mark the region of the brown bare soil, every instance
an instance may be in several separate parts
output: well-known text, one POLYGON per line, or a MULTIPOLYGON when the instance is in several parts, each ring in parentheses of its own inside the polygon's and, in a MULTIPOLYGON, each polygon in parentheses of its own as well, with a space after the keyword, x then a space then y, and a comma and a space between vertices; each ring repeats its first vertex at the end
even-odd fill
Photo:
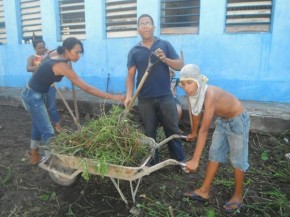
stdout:
MULTIPOLYGON (((22 107, 0 106, 0 133, 1 137, 0 144, 0 217, 15 216, 39 217, 46 216, 133 216, 130 212, 132 204, 129 182, 120 180, 120 187, 129 201, 130 205, 126 206, 111 181, 108 177, 92 176, 88 182, 81 178, 71 187, 63 187, 54 183, 46 171, 36 166, 30 165, 29 150, 31 123, 28 114, 22 107)), ((204 204, 189 200, 183 197, 184 192, 198 188, 204 177, 208 157, 207 153, 211 138, 208 138, 208 144, 204 152, 198 172, 194 174, 185 174, 175 166, 169 166, 161 169, 143 178, 136 196, 137 201, 135 205, 141 216, 168 217, 205 216, 211 217, 218 216, 227 216, 222 207, 231 196, 234 182, 231 168, 228 163, 221 166, 212 187, 209 202, 204 204)), ((290 132, 285 132, 284 134, 278 135, 251 133, 249 155, 250 169, 246 172, 244 206, 233 216, 290 216, 290 162, 285 159, 285 154, 290 152, 290 132)), ((74 126, 70 116, 62 111, 62 126, 74 126)), ((183 144, 189 159, 192 154, 195 142, 183 144)), ((161 150, 162 160, 168 159, 168 152, 166 148, 161 150)), ((180 126, 184 133, 188 132, 188 126, 180 126)), ((82 115, 83 122, 88 120, 88 115, 82 115)))

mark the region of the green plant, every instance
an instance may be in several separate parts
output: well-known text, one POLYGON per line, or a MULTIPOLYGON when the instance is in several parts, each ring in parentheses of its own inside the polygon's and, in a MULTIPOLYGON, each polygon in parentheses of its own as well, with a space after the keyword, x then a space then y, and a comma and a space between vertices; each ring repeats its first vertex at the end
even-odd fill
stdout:
POLYGON ((208 217, 215 217, 215 210, 214 209, 210 209, 209 211, 208 209, 207 216, 208 217))
POLYGON ((74 214, 72 209, 72 205, 70 204, 68 208, 68 210, 66 216, 75 216, 75 214, 74 214))
POLYGON ((8 184, 9 180, 11 180, 12 175, 12 171, 10 167, 5 167, 7 166, 0 165, 0 167, 4 168, 6 172, 5 173, 4 177, 0 179, 0 187, 1 185, 3 186, 7 184, 8 184))
POLYGON ((270 151, 266 150, 262 152, 261 154, 261 158, 264 162, 265 161, 269 159, 269 152, 270 151))
POLYGON ((38 198, 43 201, 51 201, 56 200, 56 193, 54 192, 49 192, 41 194, 38 198))

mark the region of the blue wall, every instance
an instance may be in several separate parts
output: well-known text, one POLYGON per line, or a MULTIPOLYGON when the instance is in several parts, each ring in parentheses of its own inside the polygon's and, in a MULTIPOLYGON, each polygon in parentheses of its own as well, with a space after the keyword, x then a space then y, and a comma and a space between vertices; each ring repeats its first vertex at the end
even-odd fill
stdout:
MULTIPOLYGON (((153 16, 156 26, 156 36, 170 41, 178 52, 183 50, 186 63, 194 63, 200 66, 203 73, 208 76, 210 84, 216 85, 236 95, 239 99, 244 100, 284 102, 290 103, 290 62, 289 58, 290 42, 290 0, 273 0, 273 21, 270 33, 250 33, 230 34, 224 32, 226 0, 213 0, 201 1, 200 24, 199 34, 160 35, 159 22, 159 1, 153 0, 138 0, 138 16, 146 12, 153 16)), ((113 92, 125 92, 126 66, 127 54, 130 48, 140 40, 140 36, 124 38, 113 38, 107 39, 105 35, 105 27, 104 0, 85 0, 86 16, 86 39, 84 43, 85 53, 77 63, 73 64, 74 69, 84 80, 102 90, 106 90, 108 80, 108 91, 113 92)), ((31 44, 21 44, 21 38, 18 8, 16 1, 4 0, 5 6, 5 16, 7 36, 7 44, 0 46, 0 86, 15 87, 23 87, 31 75, 26 72, 26 58, 34 52, 31 44)), ((53 0, 41 0, 43 35, 49 49, 55 48, 60 44, 57 13, 57 2, 53 0)), ((70 82, 64 79, 58 86, 65 86, 70 87, 70 82)), ((182 90, 178 90, 179 95, 185 94, 182 90)))

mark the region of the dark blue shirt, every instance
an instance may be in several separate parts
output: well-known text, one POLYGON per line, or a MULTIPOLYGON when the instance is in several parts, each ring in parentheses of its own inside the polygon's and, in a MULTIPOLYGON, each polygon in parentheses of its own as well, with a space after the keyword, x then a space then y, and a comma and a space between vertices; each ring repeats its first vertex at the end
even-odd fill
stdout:
POLYGON ((63 76, 58 76, 54 75, 54 73, 52 69, 53 64, 61 62, 63 62, 67 63, 67 61, 65 60, 48 59, 44 61, 43 61, 38 70, 33 75, 29 81, 28 86, 33 90, 40 93, 47 93, 49 88, 54 82, 58 82, 62 80, 63 76))
MULTIPOLYGON (((153 52, 159 48, 163 50, 167 58, 174 59, 179 59, 179 57, 172 45, 168 41, 160 39, 155 37, 155 40, 151 48, 149 49, 146 47, 141 45, 141 41, 137 44, 129 51, 127 65, 128 69, 136 65, 138 74, 137 75, 137 86, 138 86, 143 76, 148 65, 148 59, 152 51, 153 52)), ((169 67, 164 63, 160 62, 153 66, 153 67, 142 88, 138 96, 140 98, 147 98, 164 96, 172 94, 170 87, 170 82, 169 67)))

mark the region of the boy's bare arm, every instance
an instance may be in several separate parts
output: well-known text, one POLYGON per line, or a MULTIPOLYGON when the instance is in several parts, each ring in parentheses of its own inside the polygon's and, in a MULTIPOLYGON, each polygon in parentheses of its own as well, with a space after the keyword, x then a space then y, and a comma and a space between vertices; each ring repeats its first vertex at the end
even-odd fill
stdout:
POLYGON ((193 156, 191 160, 187 162, 187 169, 191 171, 195 171, 198 167, 200 158, 207 140, 208 133, 209 127, 210 129, 211 122, 214 116, 215 108, 215 95, 214 93, 209 91, 206 95, 205 104, 205 109, 201 123, 201 126, 198 133, 197 142, 195 150, 193 156))
POLYGON ((187 135, 187 136, 186 140, 188 141, 192 141, 196 139, 197 137, 198 129, 201 119, 201 114, 200 114, 196 116, 194 115, 192 115, 192 122, 191 127, 192 125, 191 134, 187 135))

